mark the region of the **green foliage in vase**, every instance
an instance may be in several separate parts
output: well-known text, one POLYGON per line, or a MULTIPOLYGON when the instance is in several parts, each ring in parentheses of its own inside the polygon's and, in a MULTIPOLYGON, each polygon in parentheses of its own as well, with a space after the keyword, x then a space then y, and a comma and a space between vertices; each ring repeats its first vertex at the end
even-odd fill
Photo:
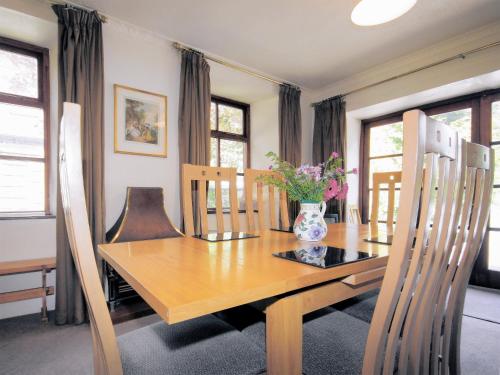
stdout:
MULTIPOLYGON (((268 152, 266 155, 272 162, 268 169, 276 172, 276 176, 270 176, 268 175, 260 176, 258 180, 266 184, 270 184, 287 193, 289 200, 293 201, 308 202, 316 202, 327 201, 333 198, 340 200, 346 198, 348 187, 346 180, 346 172, 342 167, 343 161, 336 152, 332 152, 330 156, 326 162, 313 166, 305 164, 297 168, 285 161, 283 161, 273 152, 268 152)), ((347 173, 352 173, 357 174, 355 169, 347 173)))

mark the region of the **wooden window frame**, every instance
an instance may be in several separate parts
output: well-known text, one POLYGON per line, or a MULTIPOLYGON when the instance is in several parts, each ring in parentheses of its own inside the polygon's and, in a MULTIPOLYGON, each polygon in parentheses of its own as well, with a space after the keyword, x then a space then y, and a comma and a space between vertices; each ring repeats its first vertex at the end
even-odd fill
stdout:
POLYGON ((0 92, 0 102, 8 104, 38 108, 43 110, 44 118, 44 157, 29 157, 6 155, 0 155, 0 159, 9 160, 44 162, 44 187, 45 191, 43 211, 28 211, 6 212, 0 212, 1 218, 16 217, 43 217, 50 216, 50 157, 50 87, 49 64, 49 49, 7 38, 0 37, 0 49, 19 54, 36 58, 38 62, 38 97, 35 98, 19 95, 0 92))
MULTIPOLYGON (((211 97, 211 103, 215 103, 216 107, 216 130, 211 129, 210 138, 218 138, 218 147, 217 154, 218 152, 217 167, 220 167, 220 140, 232 140, 246 143, 246 163, 245 168, 250 168, 251 164, 250 149, 251 151, 250 140, 250 106, 249 104, 226 98, 213 95, 211 97), (218 104, 237 108, 243 111, 243 135, 218 130, 218 124, 219 120, 218 115, 218 104)), ((215 208, 208 208, 208 213, 211 214, 215 213, 215 208)), ((244 173, 238 171, 237 176, 244 176, 244 173)), ((238 211, 240 213, 244 213, 247 211, 243 209, 238 211)))

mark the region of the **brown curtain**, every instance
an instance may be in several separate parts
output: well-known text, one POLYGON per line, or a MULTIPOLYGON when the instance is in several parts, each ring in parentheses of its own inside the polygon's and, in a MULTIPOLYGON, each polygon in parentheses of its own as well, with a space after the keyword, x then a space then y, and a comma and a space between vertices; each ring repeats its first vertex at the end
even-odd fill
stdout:
MULTIPOLYGON (((287 85, 281 85, 279 96, 279 153, 281 159, 290 163, 295 166, 301 165, 301 140, 302 136, 301 121, 301 114, 300 99, 301 91, 294 87, 287 85)), ((299 212, 299 206, 298 202, 289 202, 289 208, 290 222, 293 223, 299 212)))
MULTIPOLYGON (((105 229, 104 222, 103 143, 103 60, 102 25, 97 13, 55 4, 53 9, 58 18, 59 56, 59 119, 62 114, 62 102, 71 102, 80 104, 82 109, 82 145, 83 169, 87 208, 94 246, 104 241, 105 229)), ((56 324, 78 324, 86 321, 86 308, 79 279, 74 264, 67 235, 59 187, 58 183, 57 206, 57 264, 56 287, 56 324)))
MULTIPOLYGON (((345 159, 346 126, 345 103, 342 97, 336 97, 326 100, 315 105, 315 114, 313 140, 313 164, 325 162, 333 151, 338 152, 341 158, 345 159)), ((341 222, 343 220, 344 212, 343 202, 333 199, 328 202, 327 213, 337 213, 341 222)))
MULTIPOLYGON (((210 107, 211 103, 210 82, 210 67, 203 55, 197 52, 189 51, 182 51, 181 73, 180 80, 179 117, 179 159, 181 168, 184 163, 199 165, 209 165, 210 161, 210 107)), ((198 207, 197 200, 197 187, 193 185, 193 208, 198 207)), ((193 209, 194 215, 195 231, 198 232, 199 223, 197 210, 193 209)), ((181 211, 181 222, 183 222, 182 209, 181 211)))

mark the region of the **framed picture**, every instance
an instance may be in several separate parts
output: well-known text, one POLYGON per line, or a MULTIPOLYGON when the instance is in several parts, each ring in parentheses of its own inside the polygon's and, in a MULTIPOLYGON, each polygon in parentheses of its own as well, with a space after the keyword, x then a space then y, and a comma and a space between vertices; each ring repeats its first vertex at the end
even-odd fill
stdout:
POLYGON ((116 153, 161 157, 167 157, 167 97, 165 96, 116 84, 114 86, 114 149, 116 153))

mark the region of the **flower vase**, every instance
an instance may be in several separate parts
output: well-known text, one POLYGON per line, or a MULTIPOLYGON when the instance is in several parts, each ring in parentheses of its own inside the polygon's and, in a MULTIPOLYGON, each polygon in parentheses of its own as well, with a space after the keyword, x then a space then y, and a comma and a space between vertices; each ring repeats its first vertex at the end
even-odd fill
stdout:
POLYGON ((295 221, 293 227, 294 233, 299 240, 314 242, 320 241, 327 235, 327 226, 324 220, 324 216, 326 209, 326 204, 324 201, 319 203, 317 202, 309 202, 300 202, 300 212, 295 221))

